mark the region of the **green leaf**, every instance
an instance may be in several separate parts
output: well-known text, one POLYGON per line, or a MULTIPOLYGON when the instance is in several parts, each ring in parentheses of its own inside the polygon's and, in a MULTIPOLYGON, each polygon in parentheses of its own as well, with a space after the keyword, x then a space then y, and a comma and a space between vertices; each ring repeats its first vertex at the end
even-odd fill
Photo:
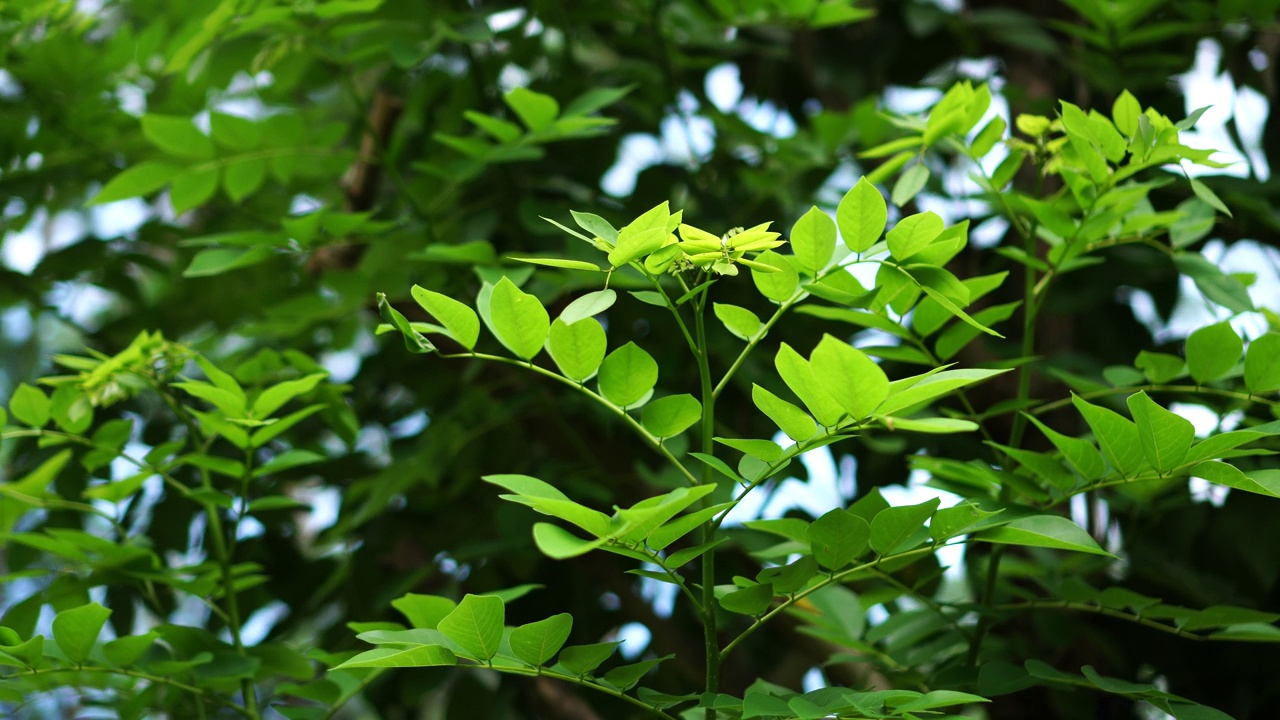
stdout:
POLYGON ((713 310, 716 316, 724 325, 729 332, 742 340, 751 341, 760 332, 763 325, 759 318, 750 310, 734 305, 722 303, 713 303, 713 310))
POLYGON ((810 361, 815 380, 853 419, 860 419, 870 416, 889 396, 889 381, 882 369, 863 352, 825 333, 811 354, 810 361))
POLYGON ((919 697, 902 704, 893 704, 893 711, 897 714, 902 714, 963 704, 986 702, 992 701, 980 696, 962 692, 946 690, 930 691, 919 697))
POLYGON ((796 263, 800 269, 815 275, 829 263, 834 253, 836 242, 836 224, 827 214, 815 206, 803 215, 793 226, 790 239, 796 263))
POLYGON ((1276 498, 1280 498, 1280 470, 1257 470, 1246 474, 1231 464, 1216 461, 1200 462, 1190 470, 1189 475, 1204 479, 1215 484, 1276 498))
POLYGON ((596 272, 602 272, 601 268, 594 263, 578 260, 555 258, 533 257, 515 257, 513 256, 509 259, 530 264, 564 269, 581 270, 596 272))
POLYGON ((148 161, 132 166, 110 180, 88 204, 94 205, 108 203, 135 197, 148 195, 161 189, 177 176, 184 172, 184 168, 164 163, 148 161))
POLYGON ((536 296, 523 292, 504 275, 491 292, 489 310, 493 331, 498 340, 518 357, 529 360, 538 354, 547 339, 550 325, 550 317, 536 296))
POLYGON ((1198 329, 1187 340, 1185 349, 1188 369, 1198 384, 1204 384, 1222 377, 1236 366, 1244 349, 1242 340, 1231 327, 1229 323, 1224 321, 1198 329))
POLYGON ((906 550, 911 548, 905 545, 914 538, 923 539, 920 535, 921 528, 939 506, 940 501, 937 497, 921 504, 888 508, 876 514, 870 525, 870 546, 881 555, 888 555, 899 549, 906 550))
POLYGON ((274 254, 270 247, 258 246, 251 248, 214 248, 203 250, 196 255, 183 273, 182 277, 205 277, 217 275, 257 264, 271 258, 274 254))
POLYGON ((975 138, 970 147, 970 152, 974 158, 984 158, 1004 136, 1007 125, 1003 117, 997 116, 987 123, 975 138))
POLYGON ((510 637, 510 643, 513 653, 520 659, 536 667, 542 666, 559 652, 569 636, 573 625, 573 618, 565 612, 543 620, 521 626, 513 630, 510 637))
POLYGON ((1218 211, 1230 217, 1234 217, 1228 208, 1216 194, 1216 193, 1201 181, 1194 178, 1188 178, 1194 193, 1197 197, 1218 211))
POLYGON ((1068 519, 1057 515, 1035 515, 1016 519, 1004 526, 976 534, 975 539, 987 542, 1069 550, 1114 557, 1099 546, 1085 530, 1068 519))
POLYGON ((1142 108, 1138 101, 1126 88, 1115 100, 1112 107, 1112 118, 1116 126, 1125 137, 1132 137, 1137 134, 1139 125, 1139 118, 1142 114, 1142 108))
POLYGON ((596 237, 603 239, 612 243, 616 243, 619 233, 608 221, 598 215, 587 213, 582 213, 570 210, 570 212, 576 224, 584 230, 596 237))
POLYGON ((1193 252, 1181 252, 1174 256, 1174 263, 1180 273, 1192 278, 1200 292, 1209 300, 1235 313, 1255 311, 1247 288, 1237 279, 1224 273, 1218 266, 1210 262, 1201 255, 1193 252))
POLYGON ((1002 334, 987 327, 970 316, 942 293, 932 287, 926 285, 921 288, 927 295, 952 314, 968 325, 984 333, 1004 339, 1002 334))
MULTIPOLYGON (((253 477, 258 478, 277 473, 293 468, 325 461, 327 457, 313 451, 295 448, 286 451, 278 455, 267 462, 254 469, 253 477)), ((251 509, 256 510, 269 509, 260 504, 255 505, 251 502, 251 509)), ((257 502, 268 498, 259 498, 257 502)))
POLYGON ((616 349, 606 357, 600 367, 598 380, 601 392, 609 401, 621 407, 628 407, 642 400, 655 387, 658 377, 658 365, 651 355, 630 341, 625 345, 616 349))
POLYGON ((897 207, 902 207, 909 203, 926 185, 930 177, 930 172, 927 166, 922 163, 917 163, 903 172, 895 183, 891 193, 891 200, 897 207))
POLYGON ((796 396, 801 400, 822 426, 834 427, 846 413, 843 409, 815 378, 810 362, 798 353, 786 343, 782 343, 775 357, 775 367, 779 375, 796 396))
POLYGON ((1186 456, 1195 435, 1193 423, 1162 407, 1149 398, 1144 391, 1128 397, 1127 403, 1136 424, 1139 441, 1147 461, 1163 476, 1181 464, 1186 456))
POLYGON ((778 303, 786 302, 795 294, 799 286, 799 276, 788 257, 767 249, 756 258, 756 262, 776 268, 779 272, 763 272, 752 268, 752 278, 759 292, 765 297, 778 303))
POLYGON ((772 602, 774 594, 773 586, 769 583, 761 583, 731 592, 719 598, 720 605, 726 610, 733 613, 751 616, 759 615, 768 609, 772 602))
POLYGON ((767 416, 785 433, 798 443, 810 438, 815 434, 817 427, 813 419, 797 406, 779 398, 762 387, 753 383, 752 398, 756 406, 767 416))
POLYGON ((902 218, 885 236, 891 255, 899 261, 903 261, 922 250, 935 240, 944 231, 944 224, 940 216, 932 212, 924 212, 902 218))
POLYGON ((473 350, 478 340, 480 325, 478 316, 469 306, 445 295, 414 285, 411 289, 411 294, 415 301, 447 330, 450 337, 469 350, 473 350))
POLYGON ((189 118, 150 114, 142 116, 141 121, 143 134, 152 144, 171 155, 187 159, 208 160, 214 158, 214 148, 210 138, 201 133, 189 118))
POLYGON ((504 101, 529 129, 534 132, 542 131, 550 127, 559 114, 559 106, 555 99, 550 96, 532 91, 525 88, 517 87, 504 95, 504 101))
POLYGON ((328 376, 328 372, 318 372, 294 380, 284 381, 262 391, 253 404, 253 414, 259 418, 267 418, 294 398, 312 391, 322 380, 328 376))
POLYGON ((602 682, 612 686, 621 691, 625 691, 631 688, 660 663, 672 657, 672 654, 668 656, 616 667, 607 672, 601 679, 602 682))
POLYGON ((1073 403, 1091 429, 1104 455, 1112 466, 1123 476, 1132 476, 1141 470, 1146 463, 1136 424, 1112 410, 1089 403, 1073 393, 1072 398, 1073 403))
POLYGON ((87 658, 112 611, 96 603, 92 603, 59 612, 52 622, 52 630, 54 639, 62 651, 73 664, 80 664, 87 658))
POLYGON ((409 593, 391 602, 392 606, 404 615, 412 628, 436 629, 440 621, 457 607, 457 603, 448 598, 438 596, 409 593))
POLYGON ((1267 333, 1251 341, 1245 358, 1244 379, 1247 388, 1254 394, 1268 393, 1280 389, 1280 333, 1267 333))
POLYGON ((440 620, 437 629, 476 660, 487 661, 496 655, 503 635, 504 613, 504 602, 498 597, 467 594, 453 611, 440 620))
POLYGON ((589 673, 610 658, 621 643, 617 642, 605 642, 592 644, 571 646, 562 649, 557 662, 570 674, 579 676, 589 673))
POLYGON ((1103 457, 1095 446, 1086 440, 1065 435, 1057 432, 1048 427, 1037 418, 1027 414, 1028 419, 1037 426, 1062 454, 1064 458, 1081 476, 1090 481, 1099 479, 1105 474, 1106 466, 1103 457))
POLYGON ((546 556, 553 559, 560 560, 579 556, 598 548, 607 542, 607 538, 598 538, 590 541, 581 539, 561 527, 548 523, 535 523, 533 530, 533 534, 536 547, 546 556))
POLYGON ((218 167, 213 167, 182 174, 174 178, 169 193, 170 202, 175 215, 180 215, 209 201, 217 190, 220 173, 218 167))
POLYGON ((260 188, 265 180, 267 167, 266 161, 260 158, 249 158, 228 164, 223 172, 223 185, 227 195, 233 202, 237 204, 260 188))
POLYGON ((776 443, 770 440, 736 439, 715 437, 715 441, 738 450, 745 454, 768 463, 777 462, 782 456, 783 452, 781 447, 776 443))
POLYGON ((891 382, 889 396, 877 410, 879 415, 894 415, 911 408, 917 407, 956 390, 1006 372, 1007 370, 964 369, 966 370, 945 370, 931 374, 903 387, 891 382))
POLYGON ((565 376, 580 383, 584 382, 594 376, 605 357, 607 341, 605 332, 600 323, 593 320, 568 325, 558 317, 551 325, 547 348, 553 360, 565 376))
POLYGON ((121 637, 106 643, 103 647, 103 653, 108 662, 117 667, 127 668, 135 664, 152 646, 159 637, 159 633, 153 630, 141 635, 121 637))
POLYGON ((809 525, 806 536, 812 550, 813 559, 821 566, 833 571, 838 570, 851 563, 866 551, 871 533, 871 528, 865 520, 838 507, 827 512, 809 525))
POLYGON ((887 428, 893 430, 934 434, 951 434, 978 430, 980 426, 973 422, 956 418, 908 418, 886 417, 883 422, 887 428))
POLYGON ((420 645, 409 647, 379 647, 359 654, 333 668, 335 670, 366 668, 430 667, 449 667, 457 664, 457 659, 452 651, 442 646, 432 645, 420 645))
POLYGON ((14 391, 9 404, 9 409, 15 419, 33 428, 42 428, 48 423, 50 418, 51 402, 41 389, 22 383, 14 391))
POLYGON ((229 149, 242 152, 255 149, 260 145, 262 137, 261 127, 253 121, 241 117, 213 111, 210 115, 210 128, 213 141, 220 145, 229 149))
POLYGON ((399 331, 404 339, 404 347, 411 352, 435 352, 435 346, 420 333, 416 331, 404 317, 399 310, 395 309, 387 300, 387 294, 378 292, 378 312, 383 320, 399 331))
POLYGON ((881 192, 864 176, 842 199, 837 208, 836 220, 843 240, 847 247, 854 252, 861 253, 875 245, 884 231, 887 221, 887 206, 881 192))
POLYGON ((585 294, 576 299, 564 308, 559 317, 565 324, 572 325, 583 319, 594 316, 610 308, 616 301, 617 295, 615 291, 610 288, 585 294))
POLYGON ((642 424, 653 435, 660 438, 672 437, 680 434, 701 420, 702 414, 702 407, 700 402, 690 394, 680 394, 657 399, 647 404, 642 411, 642 424))
POLYGON ((1148 380, 1155 384, 1164 384, 1182 375, 1186 369, 1185 363, 1181 357, 1163 353, 1144 351, 1140 352, 1135 360, 1134 365, 1137 369, 1141 370, 1148 380))
POLYGON ((934 541, 940 543, 964 533, 970 528, 989 517, 999 514, 1003 510, 991 511, 982 510, 976 502, 966 501, 949 508, 937 510, 934 514, 929 525, 929 532, 934 541))

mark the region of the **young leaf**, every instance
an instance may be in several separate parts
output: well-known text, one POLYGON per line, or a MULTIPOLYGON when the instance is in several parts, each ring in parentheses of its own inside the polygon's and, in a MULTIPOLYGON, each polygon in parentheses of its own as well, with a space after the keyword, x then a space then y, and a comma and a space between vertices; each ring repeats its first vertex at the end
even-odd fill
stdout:
POLYGON ((797 271, 788 258, 771 250, 767 250, 759 255, 756 259, 759 263, 776 268, 778 272, 763 272, 753 268, 752 273, 753 280, 757 288, 765 297, 778 303, 782 303, 790 299, 795 293, 799 286, 799 279, 797 271))
POLYGON ((758 385, 753 385, 752 398, 757 407, 776 424, 779 428, 796 442, 800 442, 811 438, 815 433, 817 428, 812 418, 798 407, 780 398, 758 385))
POLYGON ((933 514, 940 504, 940 500, 935 498, 920 504, 887 508, 876 515, 870 525, 870 546, 881 555, 887 555, 899 549, 911 549, 905 545, 918 535, 923 525, 933 514))
POLYGON ((1142 371, 1149 381, 1156 384, 1166 383, 1180 376, 1186 372, 1186 365, 1182 358, 1174 355, 1142 350, 1134 361, 1134 367, 1142 371))
POLYGON ((1234 368, 1239 361, 1243 350, 1242 340, 1231 327, 1229 323, 1225 321, 1197 329, 1186 341, 1186 360, 1189 371, 1198 384, 1204 384, 1220 378, 1234 368))
POLYGON ((651 355, 630 341, 625 345, 616 349, 605 358, 599 369, 599 384, 601 392, 609 401, 621 407, 627 407, 640 401, 655 387, 658 377, 658 365, 651 355))
POLYGON ((436 319, 448 332, 451 337, 468 350, 473 350, 479 336, 479 319, 475 312, 465 304, 445 295, 414 285, 411 289, 411 293, 416 302, 436 319))
POLYGON ((267 167, 266 161, 260 158, 249 158, 228 164, 223 172, 223 184, 227 195, 234 203, 238 203, 259 189, 265 180, 267 167))
POLYGON ((767 610, 772 602, 774 591, 773 586, 768 583, 761 583, 731 592, 719 598, 720 605, 727 611, 748 616, 756 616, 767 610))
POLYGON ((498 597, 467 594, 454 610, 439 621, 438 630, 476 660, 487 661, 496 655, 503 635, 504 613, 504 602, 498 597))
POLYGON ((53 636, 59 647, 72 663, 79 664, 87 659, 105 623, 112 611, 96 603, 92 603, 59 612, 52 622, 53 636))
POLYGON ((1016 519, 1004 526, 976 534, 975 539, 987 542, 1069 550, 1113 557, 1110 553, 1101 548, 1088 532, 1068 519, 1057 515, 1036 515, 1016 519))
POLYGON ((1136 424, 1139 442, 1148 462, 1162 475, 1178 467, 1186 456, 1195 434, 1193 423, 1162 407, 1150 399, 1145 392, 1138 392, 1128 398, 1127 403, 1136 424))
POLYGON ((796 264, 803 270, 811 274, 816 274, 826 266, 833 256, 836 243, 836 225, 827 214, 815 206, 799 219, 793 227, 790 238, 796 264))
POLYGON ((592 377, 600 366, 605 356, 607 341, 605 331, 598 321, 592 320, 567 325, 562 319, 558 318, 551 324, 547 348, 553 360, 565 376, 580 383, 584 382, 592 377))
POLYGON ((929 374, 915 382, 903 387, 896 387, 891 383, 889 395, 876 411, 881 415, 894 415, 910 408, 917 407, 956 390, 1006 372, 1007 370, 964 369, 966 370, 945 370, 929 374))
POLYGON ((783 453, 782 448, 776 443, 769 440, 735 439, 715 437, 715 441, 738 450, 745 454, 768 463, 773 463, 780 459, 783 453))
POLYGON ((281 382, 265 390, 258 396, 253 405, 253 414, 258 418, 266 418, 295 397, 312 391, 328 375, 327 371, 307 375, 298 379, 281 382))
POLYGON ((825 333, 821 340, 812 352, 810 360, 815 382, 855 419, 861 419, 869 416, 885 401, 889 393, 889 382, 883 370, 863 352, 825 333))
POLYGON ((501 343, 519 357, 529 360, 538 354, 547 338, 550 324, 549 316, 539 300, 535 296, 523 292, 508 278, 504 276, 493 289, 489 302, 489 311, 495 335, 501 343))
POLYGON ((209 137, 201 133, 189 118, 150 114, 142 116, 141 121, 143 134, 151 143, 168 154, 187 159, 204 160, 212 159, 214 155, 214 147, 209 137))
POLYGON ((871 528, 865 520, 838 507, 829 511, 809 525, 807 532, 807 538, 811 546, 813 558, 819 565, 833 571, 840 569, 852 562, 865 552, 871 533, 871 528))
POLYGON ((180 215, 209 201, 214 195, 217 189, 220 176, 219 168, 214 167, 185 173, 174 178, 169 193, 169 200, 175 215, 180 215))
POLYGON ((510 637, 512 652, 520 659, 536 667, 542 666, 559 652, 571 633, 573 622, 571 615, 562 613, 543 620, 521 626, 513 630, 510 637))
POLYGON ((594 316, 608 309, 615 303, 617 295, 615 291, 610 288, 585 294, 574 300, 562 311, 559 319, 568 325, 572 325, 583 319, 594 316))
POLYGON ((642 423, 647 430, 655 436, 661 438, 673 437, 683 432, 698 422, 702 415, 701 403, 689 393, 660 398, 647 404, 642 411, 642 423))
POLYGON ((1244 379, 1247 388, 1254 394, 1268 393, 1280 389, 1280 334, 1268 333, 1251 341, 1245 358, 1244 379))
POLYGON ((842 199, 837 208, 837 223, 844 242, 849 249, 858 253, 864 252, 875 245, 884 231, 887 220, 887 206, 881 192, 864 176, 842 199))
POLYGON ((752 340, 761 329, 762 324, 758 317, 748 309, 733 305, 722 303, 713 303, 713 309, 716 316, 732 334, 741 339, 747 341, 752 340))
POLYGON ((902 218, 885 236, 891 255, 900 262, 909 258, 932 243, 943 232, 944 224, 940 216, 932 212, 924 212, 902 218))

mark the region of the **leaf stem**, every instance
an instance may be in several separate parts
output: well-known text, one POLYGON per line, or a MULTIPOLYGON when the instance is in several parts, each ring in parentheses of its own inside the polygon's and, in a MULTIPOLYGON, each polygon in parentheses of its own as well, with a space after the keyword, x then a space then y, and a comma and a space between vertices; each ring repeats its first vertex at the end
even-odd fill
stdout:
MULTIPOLYGON (((703 554, 701 561, 702 579, 702 605, 704 630, 705 684, 704 692, 713 694, 718 692, 720 655, 717 627, 717 601, 715 595, 715 546, 703 554)), ((702 403, 702 417, 701 430, 702 452, 708 456, 715 456, 714 427, 716 395, 712 385, 709 357, 709 346, 706 339, 705 317, 706 293, 695 304, 695 324, 697 339, 697 357, 700 379, 702 403)), ((701 541, 705 545, 713 543, 719 527, 713 519, 703 524, 701 541)), ((715 482, 711 465, 704 462, 702 484, 710 484, 715 482)), ((716 720, 717 711, 709 706, 706 710, 706 720, 716 720)), ((703 507, 711 506, 711 499, 709 495, 702 500, 703 507)))
POLYGON ((245 716, 250 717, 246 708, 209 693, 204 689, 165 677, 144 672, 122 668, 86 665, 81 665, 74 668, 36 668, 0 675, 0 680, 23 676, 52 675, 67 673, 93 673, 125 676, 169 686, 202 698, 208 698, 228 707, 245 716))

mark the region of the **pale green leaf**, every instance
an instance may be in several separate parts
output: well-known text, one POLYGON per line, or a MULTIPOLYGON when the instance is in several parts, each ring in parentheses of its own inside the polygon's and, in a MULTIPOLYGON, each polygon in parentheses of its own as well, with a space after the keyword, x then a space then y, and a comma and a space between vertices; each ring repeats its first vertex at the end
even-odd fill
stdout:
POLYGON ((503 635, 504 613, 504 603, 499 597, 467 594, 453 611, 440 620, 437 629, 476 660, 489 661, 497 652, 503 635))
POLYGON ((887 222, 887 206, 881 193, 865 176, 843 197, 837 208, 836 218, 843 241, 850 250, 858 253, 865 252, 879 241, 887 222))
POLYGON ((892 256, 899 261, 904 261, 932 243, 944 231, 944 224, 940 216, 932 212, 924 212, 902 218, 886 235, 887 244, 892 256))
POLYGON ((674 437, 700 421, 702 416, 701 403, 690 394, 680 394, 657 399, 647 403, 642 412, 642 424, 653 435, 660 438, 674 437))
POLYGON ((1101 548, 1088 532, 1065 517, 1054 515, 1035 515, 1016 519, 1001 527, 984 531, 973 536, 975 539, 987 542, 1069 550, 1113 557, 1109 553, 1101 548))
POLYGON ((724 325, 730 333, 743 340, 750 341, 759 333, 763 325, 759 318, 752 311, 739 306, 722 303, 713 303, 713 310, 716 316, 724 325))
POLYGON ((801 409, 793 404, 781 399, 759 385, 753 385, 752 398, 757 407, 767 416, 785 433, 794 440, 800 442, 809 439, 816 433, 817 427, 813 419, 801 409))
POLYGON ((816 274, 827 266, 834 254, 837 233, 835 222, 824 212, 816 207, 812 207, 795 224, 792 229, 790 240, 796 263, 800 269, 812 274, 816 274))
POLYGON ((621 407, 628 407, 640 401, 653 390, 658 378, 658 365, 651 355, 631 341, 605 356, 599 370, 599 384, 602 395, 611 402, 621 407))
POLYGON ((1250 392, 1257 394, 1280 390, 1280 333, 1267 333, 1251 341, 1245 358, 1244 381, 1250 392))
POLYGON ((571 633, 573 619, 568 613, 562 613, 540 621, 527 624, 514 629, 510 637, 511 650, 518 658, 535 667, 542 666, 559 652, 571 633))
POLYGON ((445 295, 414 285, 411 289, 411 293, 416 302, 448 331, 448 335, 468 350, 473 350, 478 339, 480 326, 479 319, 475 312, 465 304, 445 295))
POLYGON ((59 612, 52 622, 52 631, 54 639, 63 652, 72 663, 79 664, 86 660, 112 611, 96 603, 92 603, 59 612))
POLYGON ((816 383, 832 397, 853 419, 861 419, 873 414, 889 395, 889 382, 883 370, 863 352, 832 336, 825 334, 811 354, 810 361, 816 383))
POLYGON ((568 304, 560 314, 559 319, 568 325, 573 325, 579 321, 599 314, 610 308, 616 302, 617 294, 613 289, 606 289, 585 294, 568 304))
POLYGON ((799 279, 798 274, 788 257, 770 250, 766 250, 755 259, 759 263, 770 266, 778 270, 777 272, 763 272, 753 268, 751 272, 754 283, 761 294, 767 298, 781 304, 790 299, 796 292, 799 286, 799 279))
POLYGON ((542 348, 548 336, 550 319, 546 310, 535 296, 522 291, 505 275, 493 288, 489 301, 489 312, 494 334, 501 343, 519 357, 528 360, 532 359, 542 348))
POLYGON ((1195 435, 1193 424, 1188 420, 1162 407, 1149 398, 1144 391, 1128 397, 1127 403, 1136 424, 1138 439, 1147 460, 1162 476, 1180 465, 1187 454, 1195 435))

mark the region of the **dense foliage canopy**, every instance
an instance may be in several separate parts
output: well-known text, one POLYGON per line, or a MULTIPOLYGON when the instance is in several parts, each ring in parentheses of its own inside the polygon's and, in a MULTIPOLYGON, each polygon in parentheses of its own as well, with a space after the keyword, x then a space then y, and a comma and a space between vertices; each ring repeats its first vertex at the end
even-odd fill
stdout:
POLYGON ((1280 39, 1276 1, 597 0, 589 3, 371 0, 27 0, 0 5, 0 428, 0 712, 12 717, 591 718, 1272 717, 1280 617, 1280 289, 1274 104, 1280 39))

